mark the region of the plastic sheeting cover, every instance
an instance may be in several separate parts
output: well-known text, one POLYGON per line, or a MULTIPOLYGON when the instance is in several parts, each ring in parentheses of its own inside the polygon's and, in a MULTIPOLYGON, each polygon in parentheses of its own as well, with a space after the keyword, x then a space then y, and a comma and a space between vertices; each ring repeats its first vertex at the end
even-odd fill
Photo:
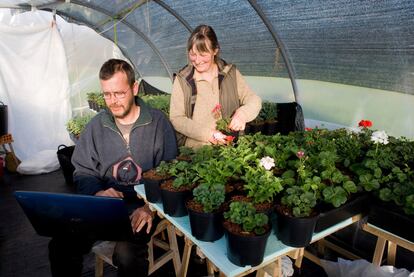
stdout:
POLYGON ((12 17, 3 16, 3 21, 0 25, 0 99, 9 106, 9 131, 13 136, 16 155, 23 161, 35 155, 42 150, 56 150, 58 145, 62 143, 69 143, 69 137, 64 125, 71 115, 71 110, 69 96, 69 86, 66 59, 62 39, 55 25, 51 25, 51 16, 47 20, 38 12, 19 14, 12 17))

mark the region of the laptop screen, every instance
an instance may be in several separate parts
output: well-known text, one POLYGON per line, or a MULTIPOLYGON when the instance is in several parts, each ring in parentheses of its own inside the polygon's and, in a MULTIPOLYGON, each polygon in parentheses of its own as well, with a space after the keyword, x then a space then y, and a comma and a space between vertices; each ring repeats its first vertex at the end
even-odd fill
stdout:
POLYGON ((43 192, 17 191, 14 194, 34 228, 39 235, 48 237, 73 235, 96 240, 124 240, 129 238, 133 235, 130 221, 126 207, 122 199, 118 198, 92 196, 86 195, 43 192))

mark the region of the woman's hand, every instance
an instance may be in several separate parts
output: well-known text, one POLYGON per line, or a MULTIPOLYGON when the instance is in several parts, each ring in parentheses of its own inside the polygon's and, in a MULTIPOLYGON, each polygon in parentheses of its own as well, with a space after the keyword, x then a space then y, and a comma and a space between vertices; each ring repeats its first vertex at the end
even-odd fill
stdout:
POLYGON ((138 208, 132 213, 130 217, 131 221, 131 224, 133 231, 137 233, 140 232, 143 227, 147 224, 146 232, 149 233, 152 227, 153 215, 152 211, 149 209, 148 205, 145 205, 145 206, 138 208))
POLYGON ((244 130, 246 125, 246 121, 244 116, 240 111, 236 110, 235 114, 233 116, 229 125, 229 128, 234 131, 239 131, 244 130))
POLYGON ((209 142, 215 145, 218 144, 226 144, 226 135, 225 135, 219 131, 215 130, 214 130, 210 139, 209 138, 209 142))

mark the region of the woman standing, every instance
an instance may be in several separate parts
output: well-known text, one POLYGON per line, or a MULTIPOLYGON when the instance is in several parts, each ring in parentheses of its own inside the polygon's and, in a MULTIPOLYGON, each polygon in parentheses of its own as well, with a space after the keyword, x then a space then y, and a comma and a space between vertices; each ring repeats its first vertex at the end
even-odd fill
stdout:
POLYGON ((187 47, 189 64, 177 73, 174 81, 170 107, 170 119, 181 140, 179 144, 191 147, 197 147, 207 144, 224 144, 226 136, 216 129, 217 114, 223 118, 231 118, 229 128, 234 131, 244 130, 246 123, 255 119, 261 108, 261 100, 247 85, 241 74, 234 64, 228 64, 223 60, 219 58, 220 47, 215 33, 211 26, 199 25, 192 33, 187 43, 187 47))

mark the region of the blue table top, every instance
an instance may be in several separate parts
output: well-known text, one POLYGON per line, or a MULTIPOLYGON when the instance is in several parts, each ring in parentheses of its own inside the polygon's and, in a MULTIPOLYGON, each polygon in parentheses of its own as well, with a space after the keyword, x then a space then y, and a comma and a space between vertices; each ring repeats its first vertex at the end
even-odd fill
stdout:
MULTIPOLYGON (((162 203, 150 203, 153 207, 174 225, 178 229, 196 245, 200 248, 204 255, 227 276, 236 276, 250 269, 252 267, 250 266, 241 267, 234 264, 228 260, 225 237, 213 242, 206 242, 197 240, 196 238, 192 236, 191 231, 190 223, 188 215, 181 217, 172 217, 164 213, 162 203)), ((269 236, 266 247, 263 262, 266 262, 274 260, 278 257, 282 256, 295 249, 282 243, 274 233, 269 236)), ((316 241, 325 237, 353 223, 352 219, 350 218, 327 229, 313 235, 312 241, 316 241)), ((134 188, 137 193, 141 198, 146 199, 144 187, 141 183, 141 185, 136 185, 134 188)))

